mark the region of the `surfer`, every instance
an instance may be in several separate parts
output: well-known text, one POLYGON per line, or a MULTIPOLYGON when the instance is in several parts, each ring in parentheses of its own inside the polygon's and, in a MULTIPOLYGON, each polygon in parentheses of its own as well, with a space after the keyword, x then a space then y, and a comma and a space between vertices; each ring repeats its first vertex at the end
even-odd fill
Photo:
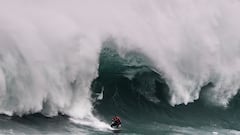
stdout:
POLYGON ((121 120, 119 116, 116 116, 112 118, 112 122, 111 127, 121 128, 119 127, 121 127, 121 120))

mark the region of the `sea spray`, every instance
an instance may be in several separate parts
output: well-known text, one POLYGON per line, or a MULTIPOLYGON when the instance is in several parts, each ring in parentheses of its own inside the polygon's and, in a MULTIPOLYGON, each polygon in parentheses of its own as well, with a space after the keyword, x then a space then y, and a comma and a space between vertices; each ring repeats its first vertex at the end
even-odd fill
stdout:
POLYGON ((61 113, 83 118, 90 115, 92 110, 92 104, 90 98, 90 86, 93 79, 97 77, 98 59, 102 47, 102 43, 110 37, 114 39, 116 43, 118 52, 123 57, 130 52, 135 51, 145 56, 152 61, 152 67, 161 73, 166 82, 169 87, 169 93, 170 97, 169 102, 173 106, 179 104, 193 102, 198 99, 202 87, 209 83, 213 83, 213 87, 206 92, 207 98, 211 103, 222 106, 226 106, 231 98, 238 93, 240 77, 239 60, 240 44, 239 46, 240 16, 238 13, 240 4, 238 1, 234 1, 214 0, 210 2, 205 0, 200 2, 194 1, 186 1, 182 2, 170 1, 165 2, 159 1, 142 1, 132 0, 112 1, 108 0, 100 1, 78 1, 74 0, 66 1, 48 1, 34 2, 26 0, 27 1, 1 1, 0 10, 0 44, 1 48, 0 53, 0 77, 1 99, 0 109, 1 113, 21 115, 32 113, 41 112, 46 115, 52 116, 61 113))

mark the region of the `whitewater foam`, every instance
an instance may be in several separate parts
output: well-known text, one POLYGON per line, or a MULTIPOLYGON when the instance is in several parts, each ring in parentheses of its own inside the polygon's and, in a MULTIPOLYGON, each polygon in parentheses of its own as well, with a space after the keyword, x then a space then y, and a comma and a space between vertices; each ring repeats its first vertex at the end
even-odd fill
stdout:
POLYGON ((103 131, 108 131, 112 129, 113 128, 109 127, 111 126, 99 120, 95 117, 92 115, 88 115, 90 116, 83 118, 85 119, 77 118, 70 118, 70 122, 71 121, 76 124, 84 125, 86 126, 93 127, 98 130, 103 131))
POLYGON ((201 1, 169 1, 165 2, 156 0, 151 1, 127 0, 115 1, 107 0, 101 1, 85 0, 71 0, 69 1, 59 0, 35 2, 26 0, 20 1, 0 1, 0 44, 1 48, 0 53, 0 95, 1 99, 0 108, 1 113, 14 114, 21 115, 30 113, 41 112, 49 116, 56 115, 60 112, 66 114, 83 118, 91 114, 92 108, 90 97, 90 88, 91 82, 97 75, 98 59, 102 42, 106 40, 110 37, 114 39, 117 44, 119 53, 123 56, 131 51, 142 53, 152 61, 153 65, 163 76, 170 88, 170 103, 173 105, 192 102, 198 99, 201 88, 211 82, 215 86, 207 91, 208 100, 215 104, 226 106, 231 98, 237 93, 240 86, 240 58, 239 54, 240 48, 239 42, 240 20, 239 10, 240 2, 235 0, 230 1, 218 0, 209 1, 205 0, 201 1))

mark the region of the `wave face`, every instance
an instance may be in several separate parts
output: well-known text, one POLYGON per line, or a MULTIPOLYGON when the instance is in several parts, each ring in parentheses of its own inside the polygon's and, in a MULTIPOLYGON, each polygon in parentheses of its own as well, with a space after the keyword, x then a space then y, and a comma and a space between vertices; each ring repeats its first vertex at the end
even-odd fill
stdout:
MULTIPOLYGON (((227 1, 222 0, 202 1, 198 2, 193 0, 187 1, 163 1, 155 0, 151 1, 127 0, 116 1, 106 0, 97 2, 92 0, 85 1, 81 0, 60 1, 54 0, 37 2, 21 0, 23 1, 1 1, 0 10, 0 113, 11 115, 21 115, 39 112, 45 115, 52 116, 61 113, 76 117, 83 118, 92 114, 93 107, 90 87, 96 87, 93 81, 96 77, 103 79, 115 79, 117 75, 123 77, 121 84, 115 88, 127 91, 133 90, 130 95, 122 94, 125 96, 120 100, 127 100, 131 97, 132 102, 137 102, 137 98, 149 101, 154 104, 163 102, 172 106, 192 103, 202 97, 206 103, 216 106, 228 107, 229 103, 238 92, 240 85, 240 47, 239 43, 240 35, 240 28, 239 1, 235 0, 227 1), (99 65, 99 58, 101 62, 110 61, 111 65, 104 63, 99 65), (105 48, 116 48, 114 53, 105 48), (120 56, 115 60, 115 54, 120 56)), ((137 105, 124 102, 120 102, 129 105, 137 105)), ((152 105, 143 103, 145 107, 152 105)), ((139 107, 143 108, 140 103, 139 107)))

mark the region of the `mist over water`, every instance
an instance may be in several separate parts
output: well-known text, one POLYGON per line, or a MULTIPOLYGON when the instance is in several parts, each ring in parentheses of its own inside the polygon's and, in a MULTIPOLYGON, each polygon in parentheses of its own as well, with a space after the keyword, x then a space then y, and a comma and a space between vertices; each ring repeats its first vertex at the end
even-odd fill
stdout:
MULTIPOLYGON (((0 113, 8 115, 21 115, 36 113, 41 113, 47 116, 55 116, 59 113, 82 119, 76 123, 93 124, 107 126, 92 115, 93 108, 90 88, 93 80, 98 77, 99 58, 105 42, 110 39, 114 42, 117 52, 123 59, 133 52, 140 54, 147 58, 149 62, 147 66, 159 74, 165 81, 169 89, 169 103, 173 106, 181 104, 187 104, 199 99, 201 89, 207 85, 212 84, 203 94, 205 101, 209 104, 223 107, 227 107, 232 98, 237 94, 240 86, 240 17, 239 12, 240 2, 236 0, 204 0, 200 1, 188 0, 181 1, 173 0, 166 1, 152 0, 148 1, 138 0, 130 0, 113 1, 109 0, 97 1, 70 0, 34 1, 27 0, 11 1, 0 0, 0 11, 0 113)), ((130 66, 136 65, 136 61, 128 61, 130 66)))

